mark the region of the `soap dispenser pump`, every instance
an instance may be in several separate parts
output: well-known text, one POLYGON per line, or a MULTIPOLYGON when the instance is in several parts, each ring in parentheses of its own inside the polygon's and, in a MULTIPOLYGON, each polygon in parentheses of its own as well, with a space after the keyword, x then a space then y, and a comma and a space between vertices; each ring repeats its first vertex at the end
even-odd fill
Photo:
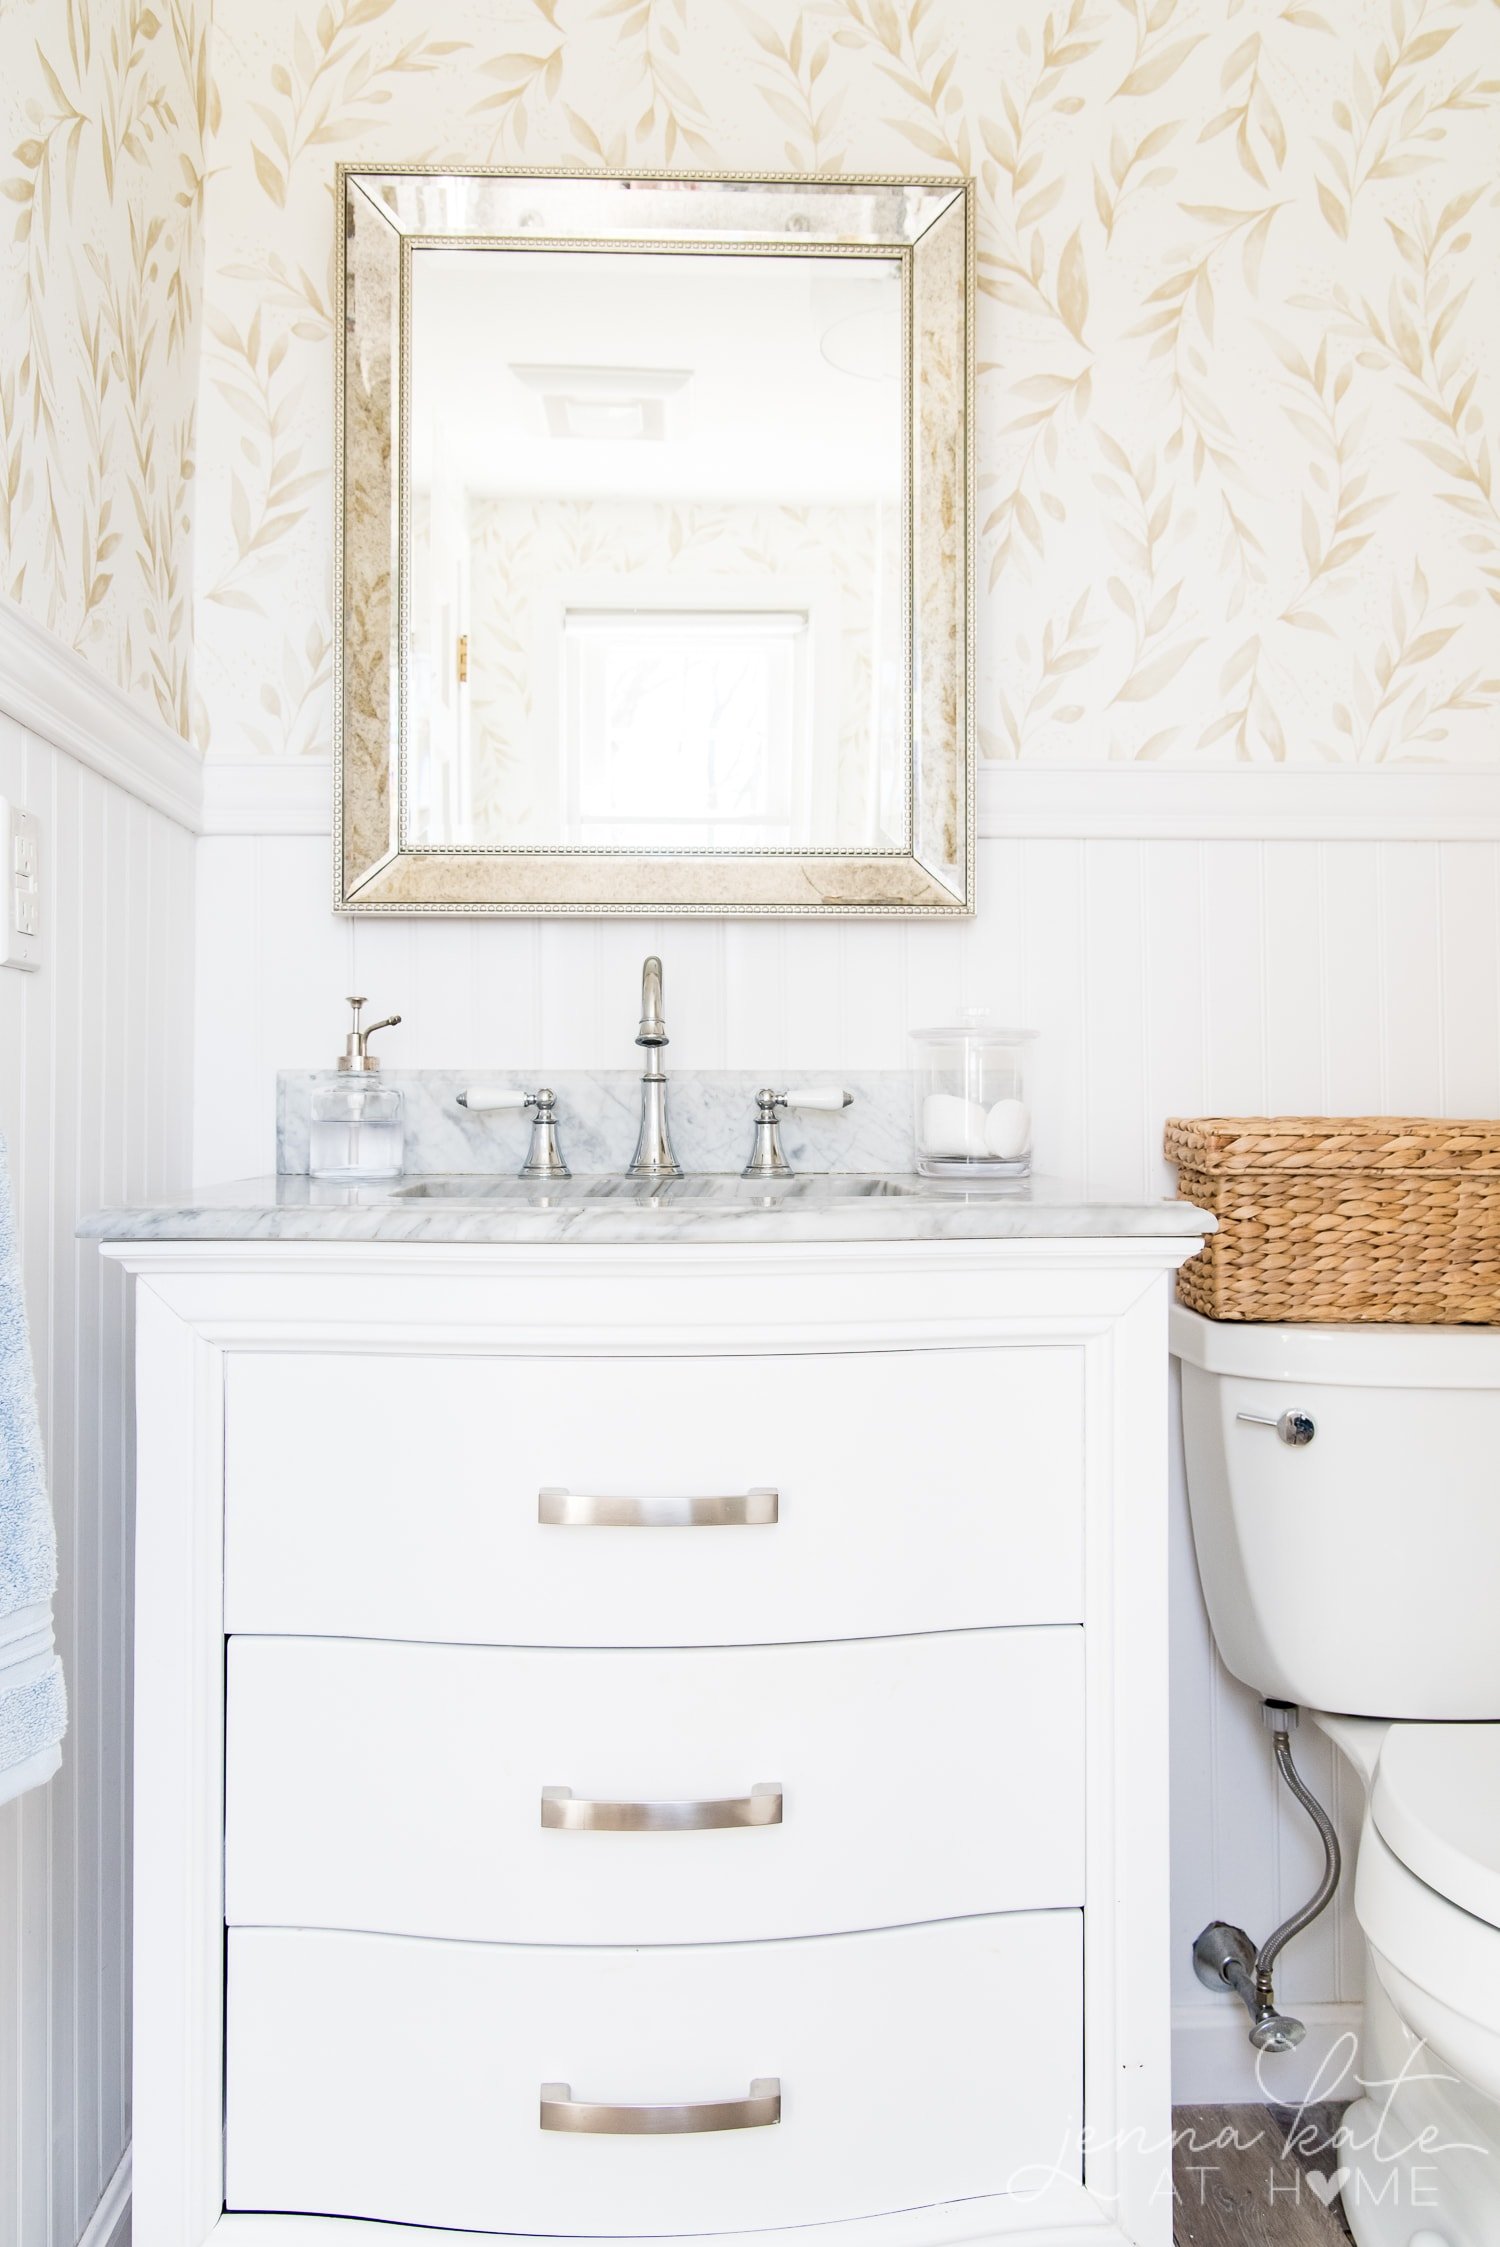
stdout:
POLYGON ((352 1024, 334 1074, 319 1081, 312 1092, 308 1171, 313 1178, 346 1183, 377 1182, 400 1175, 404 1154, 403 1098, 400 1092, 380 1082, 380 1062, 368 1047, 375 1032, 398 1025, 402 1017, 394 1015, 367 1027, 360 1026, 364 997, 351 996, 347 1002, 352 1010, 352 1024))

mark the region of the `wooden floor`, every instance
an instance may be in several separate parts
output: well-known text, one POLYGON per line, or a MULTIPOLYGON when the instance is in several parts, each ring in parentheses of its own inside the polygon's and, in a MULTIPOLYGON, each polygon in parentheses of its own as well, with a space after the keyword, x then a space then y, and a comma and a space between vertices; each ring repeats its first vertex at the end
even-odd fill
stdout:
POLYGON ((1327 2143, 1341 2110, 1328 2106, 1293 2111, 1259 2106, 1180 2107, 1174 2110, 1174 2239, 1177 2247, 1347 2247, 1350 2238, 1336 2194, 1330 2206, 1328 2181, 1337 2165, 1327 2143))

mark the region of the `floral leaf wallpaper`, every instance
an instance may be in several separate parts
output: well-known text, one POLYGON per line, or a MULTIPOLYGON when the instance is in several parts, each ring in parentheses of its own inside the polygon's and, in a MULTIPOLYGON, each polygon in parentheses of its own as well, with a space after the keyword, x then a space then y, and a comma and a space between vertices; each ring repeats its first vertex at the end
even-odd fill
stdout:
POLYGON ((6 346, 0 366, 0 587, 176 732, 188 731, 192 613, 190 539, 206 144, 220 113, 209 62, 209 0, 5 0, 0 9, 0 288, 6 346))
POLYGON ((1474 0, 216 0, 208 68, 201 0, 5 0, 7 265, 9 351, 0 367, 0 549, 7 588, 164 710, 180 713, 187 680, 183 514, 196 493, 193 731, 214 756, 323 755, 330 745, 333 163, 339 159, 972 173, 979 194, 979 710, 989 759, 1464 763, 1500 761, 1500 514, 1491 436, 1500 412, 1500 5, 1474 0), (195 483, 191 388, 199 240, 207 244, 195 483))
POLYGON ((318 14, 292 0, 219 0, 215 53, 226 118, 213 154, 199 623, 200 734, 214 754, 299 754, 326 750, 332 350, 327 276, 331 155, 587 165, 969 171, 979 180, 979 703, 983 754, 996 759, 1488 762, 1500 756, 1500 525, 1487 430, 1500 411, 1500 11, 1491 0, 801 0, 461 0, 363 0, 318 14))

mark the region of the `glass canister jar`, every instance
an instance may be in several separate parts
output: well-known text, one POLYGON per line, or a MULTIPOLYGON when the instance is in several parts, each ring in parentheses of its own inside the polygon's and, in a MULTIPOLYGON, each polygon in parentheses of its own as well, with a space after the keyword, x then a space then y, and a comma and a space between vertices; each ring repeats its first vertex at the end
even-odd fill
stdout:
POLYGON ((1027 1050, 1036 1033, 1000 1025, 985 1010, 970 1010, 949 1025, 912 1031, 916 1167, 923 1176, 952 1179, 1018 1178, 1028 1174, 1031 1166, 1032 1127, 1027 1085, 1027 1050))

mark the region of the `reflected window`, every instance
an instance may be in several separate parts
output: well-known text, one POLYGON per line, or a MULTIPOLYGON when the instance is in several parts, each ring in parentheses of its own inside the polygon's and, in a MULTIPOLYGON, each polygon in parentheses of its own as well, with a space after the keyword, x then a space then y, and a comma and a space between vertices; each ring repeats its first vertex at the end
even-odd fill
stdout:
POLYGON ((563 714, 570 839, 583 846, 664 849, 786 849, 804 831, 811 717, 810 615, 797 610, 571 610, 563 617, 563 714))

